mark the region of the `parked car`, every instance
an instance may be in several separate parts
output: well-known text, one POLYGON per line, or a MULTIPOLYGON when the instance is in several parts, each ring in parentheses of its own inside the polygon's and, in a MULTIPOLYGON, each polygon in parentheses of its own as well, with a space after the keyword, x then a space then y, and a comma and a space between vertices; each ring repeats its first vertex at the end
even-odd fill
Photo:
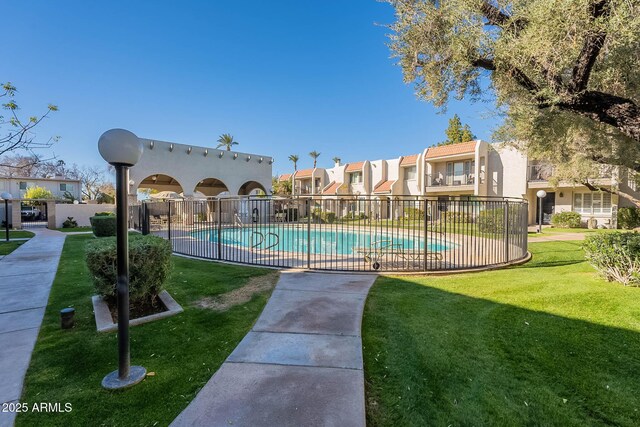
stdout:
POLYGON ((37 207, 33 206, 24 206, 21 210, 21 216, 22 220, 33 221, 42 219, 42 212, 37 207))

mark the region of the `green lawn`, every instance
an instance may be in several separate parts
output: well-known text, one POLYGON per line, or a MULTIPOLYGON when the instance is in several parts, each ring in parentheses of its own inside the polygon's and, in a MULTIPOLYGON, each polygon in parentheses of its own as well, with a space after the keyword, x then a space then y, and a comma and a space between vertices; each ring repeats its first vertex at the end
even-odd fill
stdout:
POLYGON ((4 256, 9 254, 12 252, 25 242, 26 241, 10 241, 8 242, 4 241, 0 241, 0 256, 4 256))
POLYGON ((167 285, 167 289, 186 311, 170 318, 131 328, 131 361, 156 374, 146 378, 142 383, 122 392, 110 392, 101 388, 101 379, 111 371, 117 369, 117 339, 115 333, 96 333, 90 298, 93 292, 84 260, 84 247, 87 240, 94 239, 92 235, 67 236, 57 275, 51 293, 45 316, 26 379, 22 402, 69 402, 74 406, 71 413, 21 413, 17 419, 17 426, 79 425, 137 426, 168 425, 194 397, 249 330, 267 301, 269 292, 254 295, 250 301, 222 312, 196 307, 194 303, 204 297, 213 297, 241 287, 252 277, 271 275, 269 280, 275 280, 275 271, 233 266, 183 258, 174 257, 174 271, 167 285), (58 311, 67 306, 76 307, 76 327, 71 330, 60 330, 58 311))
POLYGON ((374 426, 421 425, 547 425, 570 426, 599 425, 640 425, 640 291, 603 281, 585 261, 578 241, 530 244, 534 260, 517 268, 482 273, 436 277, 391 277, 378 279, 367 300, 363 328, 368 424, 374 426))
MULTIPOLYGON (((548 226, 543 226, 542 234, 548 233, 553 234, 579 233, 589 234, 607 232, 611 232, 620 231, 622 230, 608 229, 598 229, 576 228, 556 228, 552 227, 548 226)), ((541 233, 533 232, 528 232, 529 236, 539 235, 541 233)))
MULTIPOLYGON (((30 238, 34 237, 35 234, 33 232, 25 230, 10 230, 10 238, 30 238)), ((0 237, 4 238, 5 234, 4 228, 0 233, 0 237)))
POLYGON ((92 232, 92 228, 89 226, 85 226, 87 227, 82 227, 62 228, 57 228, 56 230, 58 231, 67 233, 72 232, 92 232))

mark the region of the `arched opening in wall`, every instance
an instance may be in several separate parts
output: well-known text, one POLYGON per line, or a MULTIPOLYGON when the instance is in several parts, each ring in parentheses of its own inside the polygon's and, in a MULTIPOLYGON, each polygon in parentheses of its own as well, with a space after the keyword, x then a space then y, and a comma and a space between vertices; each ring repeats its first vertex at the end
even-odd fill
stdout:
POLYGON ((181 198, 179 194, 183 192, 183 189, 179 182, 174 178, 168 175, 162 174, 153 174, 142 180, 137 187, 137 194, 138 200, 156 199, 163 200, 181 198))
POLYGON ((255 181, 248 181, 241 186, 238 192, 238 195, 263 195, 267 194, 265 188, 259 183, 255 181))
POLYGON ((208 197, 221 195, 228 194, 228 187, 221 180, 214 178, 207 178, 200 181, 196 186, 194 190, 199 193, 203 195, 208 197))

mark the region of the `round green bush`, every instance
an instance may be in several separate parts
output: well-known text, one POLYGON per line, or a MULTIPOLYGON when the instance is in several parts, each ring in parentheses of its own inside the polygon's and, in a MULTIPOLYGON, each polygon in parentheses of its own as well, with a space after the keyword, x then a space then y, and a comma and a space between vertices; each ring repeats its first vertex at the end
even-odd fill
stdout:
POLYGON ((90 221, 94 235, 97 237, 110 237, 116 235, 116 217, 113 215, 100 215, 96 216, 90 217, 90 221))
MULTIPOLYGON (((153 301, 162 290, 171 270, 171 258, 172 250, 170 242, 159 237, 150 235, 133 235, 129 239, 130 301, 134 304, 140 301, 153 301)), ((108 299, 115 299, 117 292, 117 260, 116 241, 114 237, 88 241, 86 249, 86 262, 95 288, 98 294, 108 299)))
POLYGON ((552 215, 551 218, 551 223, 554 227, 565 228, 581 228, 581 215, 575 212, 560 212, 552 215))

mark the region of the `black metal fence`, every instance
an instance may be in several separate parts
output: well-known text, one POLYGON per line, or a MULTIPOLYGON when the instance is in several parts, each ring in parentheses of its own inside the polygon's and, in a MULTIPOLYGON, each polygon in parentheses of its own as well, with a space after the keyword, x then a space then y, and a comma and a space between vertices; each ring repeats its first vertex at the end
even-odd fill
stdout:
POLYGON ((175 253, 210 259, 266 266, 348 271, 426 271, 472 269, 501 265, 523 259, 527 256, 527 201, 519 199, 468 197, 431 197, 417 196, 387 197, 338 196, 328 197, 313 196, 309 197, 259 197, 211 198, 204 200, 177 200, 146 202, 130 208, 130 225, 144 233, 152 233, 171 240, 175 253))

